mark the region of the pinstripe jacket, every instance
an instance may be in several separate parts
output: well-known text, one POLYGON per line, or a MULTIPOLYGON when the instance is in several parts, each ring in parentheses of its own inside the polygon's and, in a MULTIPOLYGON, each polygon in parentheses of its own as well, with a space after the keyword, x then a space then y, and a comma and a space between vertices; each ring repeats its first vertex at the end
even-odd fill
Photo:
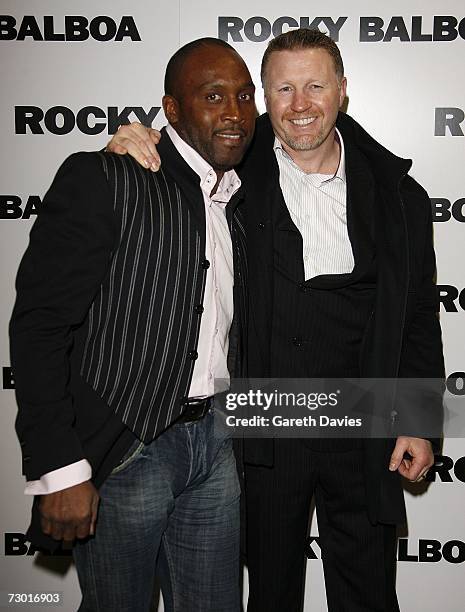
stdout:
MULTIPOLYGON (((205 210, 197 176, 183 160, 167 136, 159 142, 164 166, 157 174, 144 170, 128 156, 99 153, 78 153, 65 160, 46 196, 17 276, 17 298, 10 327, 12 360, 19 410, 16 426, 23 452, 23 472, 29 480, 85 457, 90 461, 97 486, 120 459, 135 436, 148 441, 164 430, 179 416, 190 385, 198 340, 204 287, 209 264, 205 259, 205 210)), ((233 245, 235 278, 234 294, 235 311, 230 344, 229 369, 239 369, 245 313, 245 239, 239 203, 241 199, 240 190, 226 207, 233 245)))

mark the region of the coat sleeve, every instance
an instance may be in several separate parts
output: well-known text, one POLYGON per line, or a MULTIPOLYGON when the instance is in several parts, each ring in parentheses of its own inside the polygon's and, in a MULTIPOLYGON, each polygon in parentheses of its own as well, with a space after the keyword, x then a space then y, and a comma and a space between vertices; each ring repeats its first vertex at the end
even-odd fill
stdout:
POLYGON ((112 199, 99 154, 95 153, 77 153, 68 158, 61 167, 44 199, 43 204, 31 232, 29 245, 20 264, 16 282, 17 296, 10 325, 11 361, 14 373, 18 411, 16 426, 23 457, 23 472, 28 480, 34 480, 46 473, 85 458, 74 428, 75 417, 72 398, 69 391, 70 365, 69 357, 73 344, 73 329, 81 325, 108 269, 111 255, 116 239, 116 226, 112 206, 112 199))
MULTIPOLYGON (((425 191, 411 179, 415 189, 416 200, 421 206, 413 209, 414 217, 409 224, 410 229, 415 219, 416 228, 410 232, 423 237, 415 246, 422 246, 410 255, 412 268, 417 271, 414 275, 411 269, 411 288, 409 292, 409 300, 406 325, 401 356, 399 378, 417 380, 416 397, 422 398, 414 403, 414 412, 410 403, 410 411, 402 411, 404 415, 408 413, 421 421, 420 428, 421 437, 430 438, 436 451, 442 431, 443 419, 442 397, 445 377, 443 351, 439 318, 439 303, 437 286, 435 282, 436 264, 433 242, 432 218, 430 201, 425 191)), ((412 397, 416 389, 406 387, 405 394, 412 397)))

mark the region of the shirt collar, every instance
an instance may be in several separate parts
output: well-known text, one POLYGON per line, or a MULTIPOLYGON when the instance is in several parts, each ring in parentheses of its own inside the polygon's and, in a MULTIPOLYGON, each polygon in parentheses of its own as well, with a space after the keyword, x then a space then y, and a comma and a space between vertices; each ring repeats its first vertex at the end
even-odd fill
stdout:
MULTIPOLYGON (((335 128, 336 137, 340 145, 340 158, 338 167, 335 173, 331 176, 320 174, 314 174, 308 175, 314 177, 319 180, 320 183, 325 183, 333 180, 337 178, 346 183, 346 174, 345 151, 344 142, 341 134, 339 130, 335 128)), ((284 149, 281 143, 276 136, 273 147, 276 155, 280 151, 283 158, 289 161, 297 167, 302 172, 284 149)))
POLYGON ((166 132, 169 136, 178 152, 195 173, 199 176, 200 182, 200 188, 205 195, 216 202, 226 204, 237 191, 242 184, 235 170, 230 170, 224 173, 216 192, 211 198, 210 196, 211 192, 217 181, 217 174, 208 162, 192 147, 184 140, 179 135, 169 123, 166 127, 166 132))

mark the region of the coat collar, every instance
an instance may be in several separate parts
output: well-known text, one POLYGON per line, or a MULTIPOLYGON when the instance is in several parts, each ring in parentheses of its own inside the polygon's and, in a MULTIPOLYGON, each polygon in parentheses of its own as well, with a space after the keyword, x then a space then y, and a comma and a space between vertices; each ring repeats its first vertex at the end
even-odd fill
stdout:
MULTIPOLYGON (((340 111, 337 118, 336 126, 341 133, 345 143, 352 143, 366 159, 369 163, 375 179, 377 183, 391 186, 398 183, 399 179, 410 171, 412 160, 399 157, 392 153, 372 137, 352 117, 340 111)), ((247 169, 249 165, 253 165, 259 170, 263 170, 269 173, 270 164, 274 155, 273 147, 274 135, 268 114, 266 113, 257 118, 255 134, 251 147, 239 169, 239 175, 248 176, 247 169)))

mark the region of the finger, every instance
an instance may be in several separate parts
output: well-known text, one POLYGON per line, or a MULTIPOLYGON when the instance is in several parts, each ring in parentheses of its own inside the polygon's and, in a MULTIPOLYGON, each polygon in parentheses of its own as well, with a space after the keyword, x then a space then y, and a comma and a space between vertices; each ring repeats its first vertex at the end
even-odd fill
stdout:
POLYGON ((157 162, 156 160, 151 163, 150 168, 153 172, 157 172, 160 168, 161 164, 161 162, 159 158, 157 162))
MULTIPOLYGON (((154 147, 151 140, 147 134, 147 128, 138 124, 131 124, 129 125, 119 126, 118 130, 107 144, 106 151, 122 154, 129 153, 134 157, 141 156, 149 161, 147 167, 156 160, 152 155, 149 146, 154 147), (123 151, 120 147, 124 149, 123 151)), ((141 163, 139 159, 137 160, 141 163)))
POLYGON ((49 534, 53 539, 58 540, 63 540, 64 528, 63 524, 53 521, 52 526, 51 533, 49 534))
POLYGON ((423 459, 419 459, 418 461, 414 461, 412 468, 410 472, 410 477, 413 481, 417 481, 425 476, 428 471, 430 464, 428 457, 425 456, 423 459))
POLYGON ((81 539, 88 537, 89 535, 93 535, 92 527, 92 523, 89 519, 88 521, 82 522, 78 525, 75 531, 75 537, 81 539))
POLYGON ((405 478, 410 480, 411 479, 410 475, 411 471, 411 467, 410 466, 408 467, 401 463, 398 469, 399 474, 405 478))
POLYGON ((95 533, 95 528, 98 512, 99 498, 97 494, 92 501, 91 516, 89 530, 90 535, 94 535, 95 533))
POLYGON ((41 520, 41 526, 43 533, 47 535, 51 535, 52 529, 52 523, 49 519, 42 517, 41 520))
POLYGON ((67 523, 66 525, 65 523, 62 533, 62 539, 65 541, 70 542, 74 541, 77 536, 76 535, 77 528, 75 524, 73 523, 67 523))
POLYGON ((130 154, 134 156, 133 153, 137 153, 138 155, 142 155, 150 164, 155 163, 158 156, 155 148, 154 154, 150 148, 154 148, 154 146, 149 137, 144 134, 144 138, 137 136, 131 139, 126 139, 131 141, 130 147, 126 146, 130 154))
POLYGON ((124 136, 131 140, 135 145, 139 147, 142 153, 144 153, 147 160, 152 170, 156 171, 159 169, 161 161, 156 146, 159 142, 161 138, 161 133, 157 130, 145 126, 137 122, 121 127, 121 132, 125 127, 129 129, 124 130, 124 136))
POLYGON ((138 163, 146 168, 150 168, 156 172, 160 166, 160 159, 155 145, 159 140, 160 136, 159 132, 146 127, 136 122, 127 125, 119 126, 118 131, 107 145, 106 150, 112 152, 119 154, 129 153, 138 163), (155 132, 151 137, 151 131, 155 132))
POLYGON ((417 480, 420 476, 422 474, 427 471, 428 467, 428 460, 426 455, 424 456, 420 456, 416 457, 412 460, 408 470, 406 478, 407 478, 413 482, 417 480))
POLYGON ((109 151, 120 155, 124 155, 128 152, 126 148, 120 144, 116 143, 112 143, 114 144, 111 144, 111 149, 108 145, 105 149, 109 151))
POLYGON ((398 469, 404 459, 404 454, 406 450, 407 446, 400 440, 398 440, 395 447, 390 459, 389 468, 390 471, 394 471, 398 469))
POLYGON ((132 156, 138 163, 146 168, 150 168, 154 160, 150 155, 148 149, 144 146, 141 148, 140 144, 141 140, 136 142, 128 138, 118 138, 118 140, 111 141, 107 147, 108 151, 121 154, 119 150, 116 147, 124 149, 124 152, 132 156))
POLYGON ((148 145, 150 152, 151 156, 154 160, 153 164, 155 165, 157 170, 161 164, 161 160, 156 146, 159 142, 161 138, 161 133, 154 129, 149 129, 148 134, 150 139, 148 145))
POLYGON ((161 139, 161 132, 153 128, 149 128, 148 131, 150 138, 155 145, 158 144, 161 139))
POLYGON ((421 482, 419 481, 425 480, 428 470, 421 470, 419 474, 417 478, 416 477, 416 482, 421 482))

